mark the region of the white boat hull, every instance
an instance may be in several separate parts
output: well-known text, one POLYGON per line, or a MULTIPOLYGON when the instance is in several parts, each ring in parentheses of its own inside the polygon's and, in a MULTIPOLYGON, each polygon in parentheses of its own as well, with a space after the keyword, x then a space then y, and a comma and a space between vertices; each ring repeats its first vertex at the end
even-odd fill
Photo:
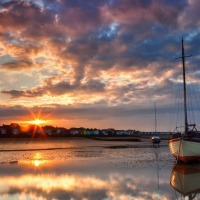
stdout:
POLYGON ((198 160, 200 159, 200 141, 190 140, 186 139, 176 138, 177 139, 173 139, 169 140, 169 147, 171 152, 173 156, 179 160, 184 161, 182 162, 187 162, 191 161, 198 160))

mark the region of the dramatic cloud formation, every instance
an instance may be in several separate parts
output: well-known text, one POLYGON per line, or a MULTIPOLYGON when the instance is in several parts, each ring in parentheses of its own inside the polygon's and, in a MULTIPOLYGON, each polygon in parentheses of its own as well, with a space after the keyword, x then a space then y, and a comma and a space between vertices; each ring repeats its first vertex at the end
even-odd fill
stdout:
POLYGON ((0 105, 1 121, 5 123, 30 117, 27 111, 31 109, 37 112, 41 109, 44 114, 51 113, 52 125, 64 126, 69 129, 71 126, 105 128, 112 127, 122 129, 154 130, 152 120, 154 112, 154 101, 158 109, 160 131, 169 131, 169 125, 170 113, 173 107, 172 96, 178 97, 176 93, 172 92, 172 88, 180 88, 181 76, 181 60, 174 60, 175 57, 181 57, 181 39, 184 38, 186 55, 194 55, 186 60, 191 88, 190 95, 195 100, 194 105, 189 108, 195 110, 194 115, 197 115, 199 92, 197 85, 199 81, 199 76, 197 68, 200 62, 200 49, 198 45, 200 41, 199 23, 199 2, 192 0, 175 1, 169 0, 147 0, 143 1, 133 0, 104 0, 100 1, 84 0, 37 0, 33 1, 29 0, 8 0, 0 2, 0 87, 1 91, 0 98, 0 105))

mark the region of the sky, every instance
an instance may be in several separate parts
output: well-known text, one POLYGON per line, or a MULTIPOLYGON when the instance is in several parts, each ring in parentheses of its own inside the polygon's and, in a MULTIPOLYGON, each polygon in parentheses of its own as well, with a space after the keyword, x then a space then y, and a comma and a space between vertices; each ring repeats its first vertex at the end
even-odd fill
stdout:
POLYGON ((134 129, 144 131, 155 131, 155 121, 157 122, 156 131, 173 131, 178 122, 175 112, 179 113, 179 118, 182 118, 181 92, 175 92, 182 84, 181 59, 173 59, 181 55, 181 39, 184 39, 185 55, 193 55, 185 59, 188 69, 187 79, 192 89, 187 93, 195 102, 189 101, 188 111, 194 109, 190 117, 198 124, 200 106, 198 84, 200 80, 198 68, 200 61, 200 18, 199 1, 191 0, 174 1, 170 0, 87 0, 21 0, 17 1, 7 0, 0 0, 0 124, 9 124, 13 122, 22 124, 34 118, 40 118, 50 125, 69 128, 74 127, 97 128, 134 129), (155 118, 155 108, 156 104, 156 121, 155 118))

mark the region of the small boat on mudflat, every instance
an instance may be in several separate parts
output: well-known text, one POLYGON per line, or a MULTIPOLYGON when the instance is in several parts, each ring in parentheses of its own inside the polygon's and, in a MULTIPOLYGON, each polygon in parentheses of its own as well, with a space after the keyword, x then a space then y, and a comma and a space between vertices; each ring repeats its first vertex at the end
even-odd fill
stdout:
POLYGON ((153 136, 151 139, 154 146, 154 144, 158 144, 159 145, 161 141, 160 137, 158 136, 153 136))
POLYGON ((154 102, 155 114, 155 134, 151 139, 151 143, 152 141, 153 147, 156 143, 159 147, 159 145, 161 141, 160 137, 158 136, 157 132, 156 128, 157 130, 157 124, 156 111, 156 105, 154 102))

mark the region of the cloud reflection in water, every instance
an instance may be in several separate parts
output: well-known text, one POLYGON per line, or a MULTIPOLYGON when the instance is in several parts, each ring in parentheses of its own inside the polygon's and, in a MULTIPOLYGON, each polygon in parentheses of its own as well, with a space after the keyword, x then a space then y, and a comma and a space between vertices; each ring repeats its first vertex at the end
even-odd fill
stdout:
POLYGON ((111 199, 114 200, 125 200, 158 199, 156 200, 165 199, 171 199, 169 191, 169 179, 164 176, 160 182, 162 186, 159 192, 157 188, 156 169, 152 168, 147 171, 139 171, 121 167, 121 161, 115 161, 115 163, 101 160, 100 162, 96 159, 86 160, 88 159, 73 159, 63 162, 55 162, 45 161, 37 166, 33 161, 19 161, 18 164, 4 164, 0 165, 0 199, 34 199, 41 200, 45 199, 50 200, 64 200, 68 199, 72 200, 89 200, 102 199, 107 200, 111 199), (119 166, 117 169, 116 165, 119 166))

